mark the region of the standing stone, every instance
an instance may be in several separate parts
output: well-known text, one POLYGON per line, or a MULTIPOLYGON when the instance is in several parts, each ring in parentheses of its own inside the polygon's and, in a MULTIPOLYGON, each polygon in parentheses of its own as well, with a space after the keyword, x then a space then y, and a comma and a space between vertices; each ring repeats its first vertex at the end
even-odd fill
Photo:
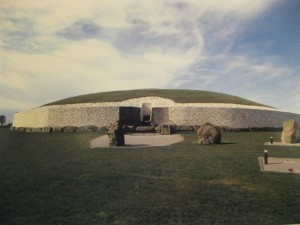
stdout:
POLYGON ((121 121, 116 121, 112 123, 107 127, 109 139, 109 146, 124 146, 125 144, 124 131, 121 123, 119 122, 121 121))
POLYGON ((296 143, 300 142, 300 134, 297 123, 296 123, 294 119, 292 119, 284 122, 282 135, 281 137, 281 141, 284 143, 296 143))
POLYGON ((199 144, 220 144, 221 142, 221 132, 219 128, 211 124, 207 123, 202 125, 201 126, 198 130, 197 133, 199 140, 199 144))

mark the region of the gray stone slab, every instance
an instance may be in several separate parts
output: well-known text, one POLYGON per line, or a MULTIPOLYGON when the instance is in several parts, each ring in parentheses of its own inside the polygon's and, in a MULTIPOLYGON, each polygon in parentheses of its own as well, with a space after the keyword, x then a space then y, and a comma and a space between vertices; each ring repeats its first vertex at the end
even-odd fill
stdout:
MULTIPOLYGON (((138 135, 125 135, 125 146, 121 148, 128 147, 142 147, 161 146, 165 146, 173 144, 179 142, 183 141, 184 139, 181 135, 177 134, 171 135, 162 135, 158 134, 154 135, 146 134, 145 135, 141 134, 140 135, 136 134, 138 135)), ((91 148, 104 148, 109 147, 109 140, 108 135, 103 135, 91 141, 91 148)))
POLYGON ((264 157, 258 157, 258 159, 261 171, 270 172, 290 173, 294 173, 299 174, 300 172, 300 159, 298 158, 290 158, 272 157, 268 157, 268 164, 265 164, 264 161, 264 157))
POLYGON ((289 143, 277 142, 273 142, 273 144, 272 144, 269 142, 265 142, 264 145, 269 145, 273 146, 271 145, 276 146, 289 146, 296 147, 300 147, 300 143, 289 143))

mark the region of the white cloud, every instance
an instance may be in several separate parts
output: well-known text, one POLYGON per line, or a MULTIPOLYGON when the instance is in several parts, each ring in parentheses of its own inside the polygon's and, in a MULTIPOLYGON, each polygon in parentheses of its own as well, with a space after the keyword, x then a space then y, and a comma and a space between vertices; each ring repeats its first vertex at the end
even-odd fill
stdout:
POLYGON ((126 22, 129 4, 130 6, 130 1, 102 0, 103 1, 91 0, 87 0, 83 1, 79 0, 75 0, 71 2, 55 0, 41 1, 29 0, 25 0, 21 2, 17 0, 13 0, 9 1, 5 1, 1 6, 8 11, 10 17, 20 17, 18 18, 27 17, 33 19, 36 23, 39 30, 49 33, 51 33, 63 28, 71 24, 78 19, 87 18, 96 18, 99 23, 103 26, 118 28, 125 28, 131 25, 126 22))
POLYGON ((103 91, 140 88, 186 87, 185 83, 190 83, 188 87, 197 89, 201 88, 226 86, 234 92, 233 85, 241 86, 240 90, 258 80, 262 82, 269 80, 281 80, 283 74, 293 76, 291 70, 283 65, 279 65, 275 60, 266 60, 258 61, 242 54, 234 55, 228 51, 232 45, 232 37, 242 29, 245 21, 250 20, 266 10, 273 1, 233 0, 224 1, 220 0, 187 0, 177 1, 165 0, 161 1, 115 0, 92 0, 67 2, 56 0, 43 1, 29 0, 20 1, 12 0, 2 2, 2 13, 0 17, 0 47, 0 56, 3 60, 1 66, 0 83, 6 92, 0 99, 5 107, 19 107, 37 105, 75 95, 103 91), (95 31, 92 35, 85 35, 84 27, 88 25, 95 31), (209 69, 195 71, 192 67, 196 64, 209 69), (76 31, 82 34, 80 38, 72 38, 68 35, 76 35, 76 31), (11 99, 8 93, 16 92, 11 99), (234 85, 226 84, 225 78, 234 85), (75 31, 71 29, 77 24, 75 31), (24 36, 25 30, 29 35, 24 36), (64 32, 66 35, 58 35, 64 32), (212 50, 217 47, 217 51, 212 50))
POLYGON ((270 3, 274 2, 274 0, 257 1, 247 0, 229 0, 225 1, 221 0, 210 1, 210 0, 199 1, 195 0, 194 2, 200 7, 202 7, 206 10, 214 10, 226 13, 227 12, 235 12, 240 15, 244 17, 252 16, 262 12, 263 11, 268 7, 270 3))
POLYGON ((127 57, 119 53, 117 49, 107 42, 92 40, 84 40, 86 41, 64 43, 64 47, 52 52, 52 54, 33 54, 29 55, 25 53, 7 52, 5 54, 6 58, 5 63, 5 68, 14 68, 14 74, 11 74, 10 70, 3 71, 1 82, 0 84, 4 86, 8 89, 12 89, 19 93, 27 91, 20 96, 20 102, 24 96, 32 100, 33 103, 40 104, 47 102, 46 96, 51 96, 55 98, 67 97, 75 94, 87 93, 120 89, 128 89, 148 87, 165 87, 172 79, 172 75, 182 68, 190 63, 190 60, 180 56, 149 52, 145 53, 142 57, 127 57), (43 95, 43 99, 39 98, 43 95))
MULTIPOLYGON (((228 62, 227 69, 226 69, 228 73, 230 73, 236 71, 240 71, 241 77, 246 80, 252 79, 256 79, 261 78, 265 80, 269 80, 281 77, 286 77, 292 74, 292 70, 290 68, 278 64, 278 59, 274 58, 270 60, 270 58, 262 59, 260 57, 259 61, 256 59, 251 58, 244 56, 235 56, 230 58, 230 62, 228 62)), ((227 58, 226 61, 228 60, 227 58)))

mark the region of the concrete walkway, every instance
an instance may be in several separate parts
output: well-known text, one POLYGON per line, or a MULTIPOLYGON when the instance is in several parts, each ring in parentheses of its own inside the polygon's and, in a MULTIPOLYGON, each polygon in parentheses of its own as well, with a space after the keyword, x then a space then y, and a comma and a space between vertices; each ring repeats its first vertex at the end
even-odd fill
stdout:
MULTIPOLYGON (((173 144, 179 142, 183 141, 184 139, 181 135, 175 134, 171 135, 149 134, 136 134, 132 135, 125 135, 125 146, 121 148, 128 147, 142 147, 161 146, 165 146, 173 144)), ((91 141, 91 148, 105 148, 109 147, 109 140, 108 135, 103 135, 91 141)))
POLYGON ((272 157, 268 157, 268 164, 266 164, 264 163, 264 159, 263 157, 259 157, 258 159, 261 171, 273 172, 290 173, 300 173, 300 159, 298 158, 286 158, 272 157))
POLYGON ((300 147, 300 143, 289 143, 277 142, 273 142, 273 144, 272 144, 269 142, 265 142, 264 145, 269 145, 273 146, 271 145, 278 146, 289 146, 296 147, 300 147))

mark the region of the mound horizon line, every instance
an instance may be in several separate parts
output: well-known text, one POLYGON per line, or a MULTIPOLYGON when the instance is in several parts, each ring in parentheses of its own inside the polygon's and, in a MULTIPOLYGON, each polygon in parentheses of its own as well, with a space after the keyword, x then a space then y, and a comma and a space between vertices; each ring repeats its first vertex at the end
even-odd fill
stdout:
POLYGON ((74 96, 48 103, 41 106, 59 105, 70 104, 89 103, 112 102, 118 102, 123 101, 134 98, 149 97, 158 97, 167 98, 172 100, 177 103, 225 103, 247 105, 259 106, 263 106, 267 107, 274 108, 274 107, 236 96, 219 92, 208 91, 202 90, 178 89, 160 89, 152 88, 150 89, 139 89, 121 90, 101 92, 94 93, 74 96))

